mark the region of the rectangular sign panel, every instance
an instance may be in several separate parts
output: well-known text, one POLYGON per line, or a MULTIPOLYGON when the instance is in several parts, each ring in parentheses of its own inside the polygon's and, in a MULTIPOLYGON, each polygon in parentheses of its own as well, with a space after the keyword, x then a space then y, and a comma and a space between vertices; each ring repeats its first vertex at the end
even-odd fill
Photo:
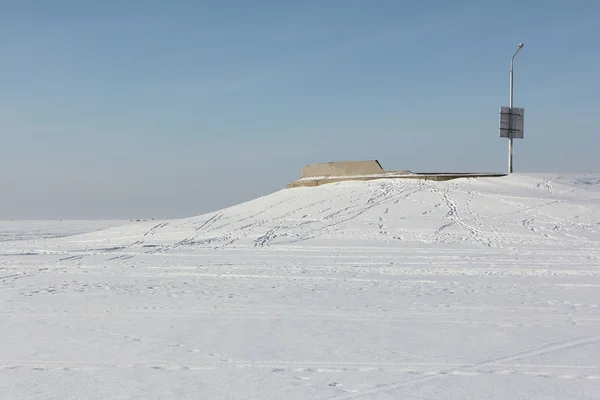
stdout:
POLYGON ((524 108, 517 108, 501 107, 500 112, 499 126, 500 130, 500 137, 520 139, 524 139, 524 108))
POLYGON ((508 138, 509 136, 510 124, 510 108, 508 107, 501 107, 500 110, 500 119, 499 121, 500 137, 508 138))

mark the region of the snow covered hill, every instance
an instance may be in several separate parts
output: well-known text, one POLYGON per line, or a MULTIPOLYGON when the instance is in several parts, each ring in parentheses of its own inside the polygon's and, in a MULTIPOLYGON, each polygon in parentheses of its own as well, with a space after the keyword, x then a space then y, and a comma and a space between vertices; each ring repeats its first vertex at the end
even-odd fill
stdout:
POLYGON ((197 217, 176 220, 129 224, 99 232, 68 238, 69 244, 82 246, 88 250, 101 249, 105 247, 158 252, 166 252, 213 248, 239 247, 340 246, 406 246, 438 244, 458 244, 495 248, 517 248, 533 246, 569 249, 572 245, 597 247, 600 237, 600 174, 578 175, 515 175, 509 177, 468 179, 439 182, 420 180, 380 180, 365 182, 344 182, 313 188, 286 189, 249 202, 197 217))

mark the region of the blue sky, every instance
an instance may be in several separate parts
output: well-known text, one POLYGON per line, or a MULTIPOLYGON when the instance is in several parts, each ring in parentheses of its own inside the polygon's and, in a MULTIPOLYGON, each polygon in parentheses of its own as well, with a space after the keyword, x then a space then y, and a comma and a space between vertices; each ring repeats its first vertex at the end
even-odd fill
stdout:
POLYGON ((506 171, 507 142, 497 134, 498 108, 508 105, 509 60, 519 42, 526 42, 515 62, 515 107, 525 107, 525 139, 515 142, 515 172, 600 172, 600 120, 597 115, 600 104, 600 3, 596 1, 420 1, 416 0, 242 1, 28 1, 0 4, 0 182, 0 219, 37 218, 155 218, 191 216, 211 211, 278 190, 296 178, 304 164, 349 159, 379 159, 385 168, 418 171, 506 171))

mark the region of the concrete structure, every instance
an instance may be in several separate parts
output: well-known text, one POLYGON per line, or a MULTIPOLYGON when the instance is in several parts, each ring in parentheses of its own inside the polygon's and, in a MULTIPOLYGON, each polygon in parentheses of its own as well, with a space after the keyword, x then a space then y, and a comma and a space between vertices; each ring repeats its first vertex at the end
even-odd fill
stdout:
POLYGON ((308 165, 301 169, 301 178, 319 177, 328 176, 340 176, 363 175, 380 174, 385 172, 377 160, 369 160, 367 161, 353 161, 331 162, 308 165))
POLYGON ((353 161, 331 162, 308 165, 301 169, 301 178, 287 185, 288 188, 303 187, 314 187, 329 183, 352 180, 364 181, 378 179, 422 179, 438 181, 443 181, 460 178, 491 177, 504 176, 507 174, 481 173, 413 173, 408 170, 385 171, 377 160, 368 160, 364 161, 353 161))

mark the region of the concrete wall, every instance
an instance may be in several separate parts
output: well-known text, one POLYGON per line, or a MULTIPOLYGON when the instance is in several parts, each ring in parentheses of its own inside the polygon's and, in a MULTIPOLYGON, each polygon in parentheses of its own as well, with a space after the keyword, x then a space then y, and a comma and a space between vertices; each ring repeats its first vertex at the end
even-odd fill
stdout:
POLYGON ((365 175, 382 174, 384 171, 380 164, 377 160, 369 160, 367 161, 348 161, 323 163, 308 165, 301 169, 301 178, 332 176, 350 176, 365 175))
POLYGON ((337 182, 351 180, 367 181, 377 179, 419 179, 437 181, 444 181, 453 179, 464 178, 491 177, 504 176, 507 174, 469 173, 413 173, 408 170, 403 170, 385 171, 377 160, 369 160, 365 161, 353 161, 331 162, 308 165, 301 169, 301 179, 288 184, 287 188, 304 187, 312 187, 337 182))

